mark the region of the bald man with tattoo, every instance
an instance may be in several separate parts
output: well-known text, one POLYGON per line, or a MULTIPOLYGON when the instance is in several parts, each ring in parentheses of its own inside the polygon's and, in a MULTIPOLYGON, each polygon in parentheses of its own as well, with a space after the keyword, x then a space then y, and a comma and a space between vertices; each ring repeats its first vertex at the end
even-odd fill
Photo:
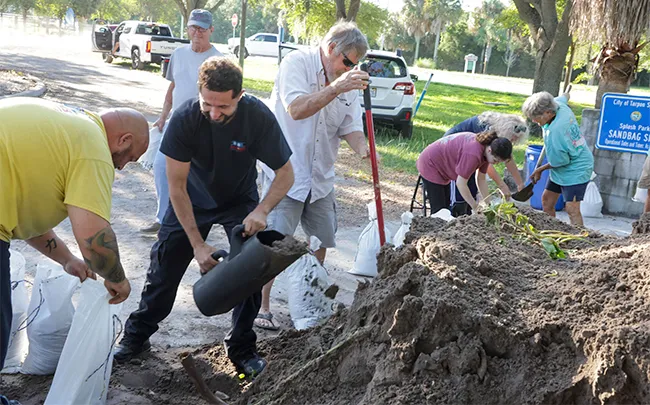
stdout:
POLYGON ((142 113, 126 108, 112 109, 99 114, 45 100, 29 98, 0 99, 0 328, 0 369, 2 369, 8 345, 12 316, 9 259, 9 245, 11 240, 18 239, 23 240, 48 257, 62 265, 65 271, 84 280, 97 274, 104 278, 104 284, 112 297, 110 304, 120 303, 128 297, 131 289, 121 264, 116 237, 110 223, 111 200, 115 169, 121 170, 127 163, 134 162, 146 151, 149 140, 148 124, 142 113), (52 229, 67 217, 71 219, 72 230, 84 260, 75 257, 52 229))

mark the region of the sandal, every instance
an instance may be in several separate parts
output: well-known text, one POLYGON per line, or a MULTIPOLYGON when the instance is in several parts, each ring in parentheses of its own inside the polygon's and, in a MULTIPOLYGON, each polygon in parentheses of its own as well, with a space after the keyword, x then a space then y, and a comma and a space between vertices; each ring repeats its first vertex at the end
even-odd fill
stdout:
POLYGON ((272 331, 276 331, 281 328, 273 322, 273 314, 269 312, 267 313, 263 313, 259 312, 254 322, 254 326, 263 329, 272 331))

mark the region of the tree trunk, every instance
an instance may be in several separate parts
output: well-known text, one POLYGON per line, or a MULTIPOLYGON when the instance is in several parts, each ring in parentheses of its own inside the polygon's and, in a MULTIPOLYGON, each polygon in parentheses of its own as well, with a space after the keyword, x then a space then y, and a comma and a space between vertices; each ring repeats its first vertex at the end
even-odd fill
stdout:
POLYGON ((239 63, 243 74, 244 68, 244 62, 246 50, 245 49, 245 35, 246 25, 247 3, 248 0, 241 0, 241 16, 240 35, 239 58, 239 63))
POLYGON ((491 54, 492 46, 489 40, 488 41, 485 46, 485 53, 484 51, 485 58, 484 60, 482 73, 485 74, 487 73, 487 68, 491 54))
POLYGON ((631 84, 634 80, 636 73, 638 58, 637 54, 629 51, 627 53, 619 48, 603 47, 601 54, 602 60, 599 72, 599 84, 595 104, 595 108, 600 108, 603 94, 608 92, 619 93, 628 93, 631 84))
POLYGON ((557 5, 556 0, 538 0, 533 3, 526 0, 513 0, 522 19, 529 27, 536 50, 536 56, 535 77, 533 87, 533 92, 546 91, 557 97, 560 85, 562 77, 562 72, 570 42, 569 27, 569 22, 573 4, 572 0, 566 0, 561 18, 557 14, 557 5))
POLYGON ((337 21, 342 19, 346 19, 346 13, 345 0, 335 0, 336 8, 336 17, 337 21))
POLYGON ((572 40, 570 46, 570 55, 569 60, 567 64, 566 72, 563 89, 563 92, 567 92, 566 91, 568 87, 571 82, 571 78, 573 69, 573 65, 575 53, 575 41, 572 40))
POLYGON ((357 16, 360 6, 360 4, 361 0, 350 0, 350 4, 348 9, 346 21, 356 21, 357 16))
POLYGON ((414 54, 413 65, 415 65, 419 55, 419 50, 421 38, 421 36, 414 36, 416 43, 415 53, 414 54))
POLYGON ((434 68, 437 66, 438 49, 439 47, 441 32, 441 24, 437 26, 434 48, 433 60, 434 68))
POLYGON ((505 56, 506 70, 505 76, 509 78, 509 71, 511 67, 512 63, 512 53, 511 46, 512 30, 508 30, 507 33, 507 39, 505 56))
POLYGON ((484 63, 485 47, 482 47, 481 51, 481 55, 478 61, 481 65, 481 67, 477 70, 480 72, 482 72, 483 68, 482 66, 484 63))
POLYGON ((568 49, 568 42, 565 46, 561 44, 558 49, 546 51, 539 50, 536 55, 536 61, 535 78, 533 86, 533 93, 544 91, 548 92, 555 96, 559 95, 559 89, 564 63, 568 49))

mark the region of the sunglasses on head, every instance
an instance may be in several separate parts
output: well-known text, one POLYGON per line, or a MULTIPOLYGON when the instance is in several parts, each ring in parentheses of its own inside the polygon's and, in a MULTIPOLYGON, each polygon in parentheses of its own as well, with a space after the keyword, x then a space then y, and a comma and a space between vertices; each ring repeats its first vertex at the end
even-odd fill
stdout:
POLYGON ((343 56, 343 63, 346 67, 351 68, 355 67, 358 64, 351 61, 344 52, 340 52, 343 56))

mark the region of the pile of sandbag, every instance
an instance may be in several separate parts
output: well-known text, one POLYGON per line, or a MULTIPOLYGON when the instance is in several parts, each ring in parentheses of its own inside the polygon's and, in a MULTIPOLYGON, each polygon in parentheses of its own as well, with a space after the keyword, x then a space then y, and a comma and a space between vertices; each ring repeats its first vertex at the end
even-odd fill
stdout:
POLYGON ((110 296, 100 280, 87 279, 81 284, 78 278, 67 274, 61 266, 49 260, 38 264, 32 288, 32 299, 28 299, 25 276, 25 261, 19 253, 11 252, 11 265, 13 318, 8 353, 2 373, 17 373, 43 375, 55 374, 45 404, 105 404, 112 365, 112 349, 122 328, 118 315, 122 305, 109 305, 110 296), (73 296, 79 290, 77 309, 73 304, 73 296))

